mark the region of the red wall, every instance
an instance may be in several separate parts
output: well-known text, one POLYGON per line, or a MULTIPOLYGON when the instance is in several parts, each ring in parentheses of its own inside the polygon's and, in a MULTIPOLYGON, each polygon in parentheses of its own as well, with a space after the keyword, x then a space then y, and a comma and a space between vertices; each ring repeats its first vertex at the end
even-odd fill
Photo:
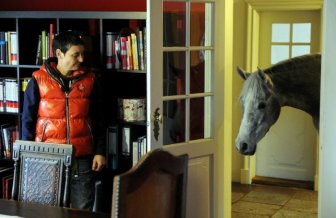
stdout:
POLYGON ((38 11, 146 11, 146 0, 48 0, 0 0, 0 11, 19 11, 23 10, 38 11))

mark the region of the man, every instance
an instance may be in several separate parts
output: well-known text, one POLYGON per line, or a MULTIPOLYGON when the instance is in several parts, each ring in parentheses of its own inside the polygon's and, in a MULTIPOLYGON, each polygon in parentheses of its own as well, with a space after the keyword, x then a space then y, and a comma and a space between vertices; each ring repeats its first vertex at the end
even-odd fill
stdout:
POLYGON ((39 70, 35 71, 25 90, 22 119, 22 139, 46 142, 61 143, 72 144, 75 148, 75 156, 72 168, 71 195, 71 207, 75 208, 92 210, 94 201, 94 171, 101 171, 105 164, 105 149, 104 128, 101 121, 102 113, 100 109, 101 104, 99 94, 99 87, 95 74, 84 70, 81 66, 84 60, 84 43, 79 35, 69 31, 55 35, 53 42, 53 52, 56 57, 47 59, 39 70))

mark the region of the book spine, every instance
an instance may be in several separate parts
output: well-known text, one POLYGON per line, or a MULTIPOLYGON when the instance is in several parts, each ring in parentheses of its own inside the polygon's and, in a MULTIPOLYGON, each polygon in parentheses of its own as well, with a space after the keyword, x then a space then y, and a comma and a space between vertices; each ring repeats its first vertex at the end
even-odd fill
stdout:
POLYGON ((2 79, 0 79, 0 112, 4 112, 4 80, 2 79))
POLYGON ((121 60, 121 69, 126 70, 127 68, 127 58, 126 45, 126 41, 127 41, 126 37, 120 37, 120 44, 121 60))
POLYGON ((116 69, 120 69, 120 64, 121 66, 120 61, 118 55, 118 51, 120 51, 120 41, 116 39, 115 41, 114 39, 114 51, 115 59, 114 57, 115 63, 115 64, 114 68, 116 69))
POLYGON ((135 70, 139 70, 138 59, 138 53, 137 42, 137 38, 136 34, 132 33, 131 34, 131 38, 132 48, 133 64, 133 69, 135 70))
POLYGON ((42 58, 42 62, 43 62, 47 59, 46 46, 46 32, 44 29, 41 33, 41 44, 42 58))
POLYGON ((106 68, 108 69, 112 69, 113 67, 113 59, 112 61, 113 56, 112 55, 113 51, 113 47, 112 32, 106 32, 106 68))
POLYGON ((125 155, 130 155, 131 146, 130 142, 131 144, 131 131, 130 127, 123 127, 122 130, 122 154, 125 155))
POLYGON ((111 167, 112 170, 114 170, 118 169, 119 156, 118 147, 118 126, 116 125, 112 125, 114 126, 109 126, 107 130, 107 135, 108 143, 107 152, 108 152, 106 156, 107 158, 107 162, 109 165, 107 166, 111 167))
POLYGON ((133 60, 132 55, 133 57, 131 46, 131 41, 130 36, 127 36, 126 46, 127 60, 127 70, 133 70, 133 60))
POLYGON ((5 64, 9 64, 9 60, 8 56, 9 58, 8 53, 8 33, 6 32, 4 32, 5 38, 5 56, 4 54, 5 58, 5 64))
POLYGON ((140 52, 139 56, 140 62, 139 67, 140 65, 140 70, 144 71, 145 70, 144 61, 144 47, 143 42, 144 44, 143 40, 144 42, 143 37, 143 31, 139 30, 139 54, 140 52))
POLYGON ((6 45, 5 36, 5 32, 0 32, 0 64, 5 64, 6 62, 6 45))
POLYGON ((16 32, 12 32, 10 33, 11 37, 11 57, 12 65, 17 65, 18 63, 18 47, 17 34, 16 32))
POLYGON ((7 33, 8 45, 7 53, 8 59, 8 64, 10 65, 12 64, 11 55, 11 43, 12 45, 11 38, 11 32, 7 32, 6 35, 7 33))
POLYGON ((37 49, 36 54, 36 59, 35 63, 36 65, 40 65, 41 63, 42 58, 41 55, 41 51, 42 37, 40 34, 38 37, 37 49))
POLYGON ((54 24, 52 23, 50 23, 49 28, 49 41, 48 39, 49 43, 49 57, 54 57, 52 46, 52 44, 54 37, 54 24))

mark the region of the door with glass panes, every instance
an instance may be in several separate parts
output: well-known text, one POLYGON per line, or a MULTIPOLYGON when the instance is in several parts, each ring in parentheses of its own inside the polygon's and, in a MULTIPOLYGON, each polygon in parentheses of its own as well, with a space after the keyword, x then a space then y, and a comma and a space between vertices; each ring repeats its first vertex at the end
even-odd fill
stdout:
POLYGON ((151 149, 161 147, 177 155, 185 153, 189 154, 187 203, 187 217, 197 218, 212 217, 214 212, 213 185, 214 172, 215 146, 213 130, 214 122, 214 89, 213 85, 214 71, 214 41, 213 30, 214 12, 214 1, 184 1, 178 0, 172 1, 147 1, 147 27, 148 31, 147 68, 148 75, 147 84, 147 95, 148 103, 147 116, 150 117, 147 132, 151 149))
MULTIPOLYGON (((279 119, 259 144, 256 156, 256 175, 269 177, 308 181, 314 181, 315 171, 317 143, 317 133, 313 125, 311 116, 304 112, 297 109, 286 107, 282 107, 279 119)), ((314 11, 300 11, 278 12, 272 11, 260 13, 259 67, 265 68, 282 60, 305 54, 320 52, 320 10, 314 11)))

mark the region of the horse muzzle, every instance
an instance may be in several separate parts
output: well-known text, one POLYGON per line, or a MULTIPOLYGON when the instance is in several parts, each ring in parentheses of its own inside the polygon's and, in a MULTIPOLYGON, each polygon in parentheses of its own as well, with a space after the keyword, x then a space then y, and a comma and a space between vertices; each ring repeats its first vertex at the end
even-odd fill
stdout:
POLYGON ((248 143, 243 141, 236 141, 236 147, 239 152, 244 155, 248 155, 250 156, 255 154, 256 150, 256 144, 255 144, 252 145, 248 143))

